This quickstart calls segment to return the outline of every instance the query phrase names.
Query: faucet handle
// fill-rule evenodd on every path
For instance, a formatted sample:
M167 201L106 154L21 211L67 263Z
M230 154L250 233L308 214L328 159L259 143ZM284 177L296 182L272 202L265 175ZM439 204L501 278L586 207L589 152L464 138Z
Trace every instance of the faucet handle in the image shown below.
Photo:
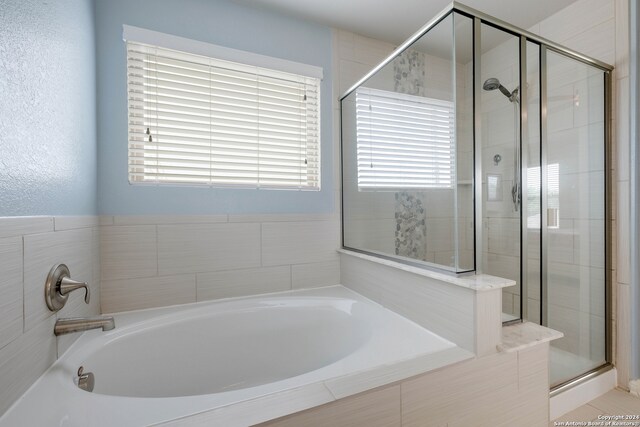
M73 280L68 277L63 277L60 281L58 292L63 295L66 295L71 292L77 289L84 288L85 290L85 298L84 296L85 303L89 304L90 300L90 290L87 283Z
M70 273L68 267L64 264L56 264L50 271L45 283L45 301L49 310L56 312L62 308L66 303L68 298L68 294L74 290L84 288L85 290L85 302L88 304L90 300L90 292L88 284L70 279Z

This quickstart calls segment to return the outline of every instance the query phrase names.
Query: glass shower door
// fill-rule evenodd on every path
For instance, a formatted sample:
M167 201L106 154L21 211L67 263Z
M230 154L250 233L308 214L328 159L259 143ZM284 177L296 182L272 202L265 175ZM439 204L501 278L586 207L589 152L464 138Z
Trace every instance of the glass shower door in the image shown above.
M547 102L546 125L543 129L542 164L542 212L543 242L542 265L543 278L542 295L543 301L542 324L564 333L564 338L554 341L551 348L551 384L558 385L604 364L606 359L605 320L605 152L605 78L602 70L551 51L546 52L546 87L542 90Z

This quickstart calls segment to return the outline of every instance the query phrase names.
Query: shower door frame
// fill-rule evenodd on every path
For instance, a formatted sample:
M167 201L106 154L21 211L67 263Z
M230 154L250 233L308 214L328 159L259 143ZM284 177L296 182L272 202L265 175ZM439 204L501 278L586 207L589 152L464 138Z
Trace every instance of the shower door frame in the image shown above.
M483 230L482 223L482 169L480 100L482 87L481 72L481 25L485 24L519 38L520 89L527 81L527 41L539 46L540 132L540 170L541 184L546 181L547 119L547 52L553 52L596 68L603 72L604 82L604 238L605 298L605 364L551 388L552 396L613 368L612 361L612 325L611 230L611 196L612 192L611 163L612 76L613 66L573 50L457 2L452 2L443 10L397 48L387 58L361 78L340 97L340 102L449 15L454 12L472 19L473 77L473 92L474 190L474 261L476 273L482 273L482 239ZM523 216L526 206L527 176L522 165L526 163L528 136L526 131L528 122L527 90L521 90L519 139L520 149L520 179L521 193L520 216L520 318L513 322L519 322L527 316L526 291L526 273L527 261L524 250L527 239L527 221ZM541 239L540 252L541 274L541 324L547 324L544 300L547 294L547 251L544 243L547 239L547 218L542 212L546 212L546 186L541 185ZM344 191L342 191L342 244L344 248ZM433 268L421 264L421 268ZM348 248L360 252L366 251Z
M541 225L540 248L540 317L542 325L547 325L547 308L545 302L548 287L547 276L547 247L545 243L548 238L546 207L547 199L546 174L548 141L547 136L547 52L551 51L601 70L604 78L604 221L604 251L605 364L552 387L551 392L552 396L564 391L613 368L612 359L612 288L611 266L611 196L612 192L611 165L612 76L613 66L585 55L533 34L459 3L454 2L449 6L452 12L458 12L473 19L474 79L474 150L475 184L476 273L482 273L482 251L478 251L478 242L482 242L482 187L481 120L478 114L482 87L482 80L480 71L482 54L480 25L485 24L520 38L519 78L521 88L525 87L527 79L527 42L531 42L539 46L540 134ZM528 103L526 90L520 90L520 98L520 151L520 173L521 193L520 216L520 319L512 322L517 322L527 318L527 258L525 251L527 247L527 221L525 216L527 199L527 177L523 165L527 164L528 135L526 131L528 123Z

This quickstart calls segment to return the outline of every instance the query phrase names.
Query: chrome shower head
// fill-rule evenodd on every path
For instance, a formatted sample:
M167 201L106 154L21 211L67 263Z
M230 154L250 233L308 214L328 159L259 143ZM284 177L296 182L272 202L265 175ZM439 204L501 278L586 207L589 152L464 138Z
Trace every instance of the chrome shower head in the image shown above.
M506 89L500 82L497 78L488 78L483 85L483 89L487 91L493 91L491 90L499 89L501 93L507 97L512 102L518 98L513 96L517 93L517 88L513 93Z
M501 85L498 79L496 78L489 78L484 82L483 87L483 89L487 91L491 91L499 88Z

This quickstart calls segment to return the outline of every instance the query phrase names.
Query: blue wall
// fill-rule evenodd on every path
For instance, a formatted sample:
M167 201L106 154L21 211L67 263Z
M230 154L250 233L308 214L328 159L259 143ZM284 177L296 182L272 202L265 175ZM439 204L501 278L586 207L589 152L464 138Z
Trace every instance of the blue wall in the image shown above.
M331 32L327 27L220 0L96 0L96 15L98 66L98 168L99 210L100 214L170 214L316 212L331 212L333 208L332 155L331 54ZM122 24L135 26L232 48L319 66L324 69L324 79L321 86L322 190L318 192L275 190L236 189L222 189L180 186L133 186L128 183L127 156L127 102L125 45L122 39Z
M97 205L96 196L96 125L94 8L92 0L2 0L0 7L0 216L50 215L55 214L95 214Z

